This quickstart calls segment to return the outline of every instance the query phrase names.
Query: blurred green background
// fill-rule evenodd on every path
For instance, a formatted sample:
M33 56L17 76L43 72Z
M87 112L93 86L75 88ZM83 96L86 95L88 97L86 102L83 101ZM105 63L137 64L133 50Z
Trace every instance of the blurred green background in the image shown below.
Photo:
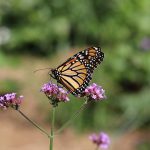
M72 126L80 131L92 131L107 130L113 132L123 132L129 130L149 130L150 120L150 112L149 108L150 96L150 8L150 0L144 0L142 1L136 0L52 0L1 0L0 3L0 87L0 95L9 92L16 91L21 94L23 93L31 101L25 100L25 107L34 108L36 113L40 110L43 114L46 123L49 117L49 107L44 105L47 105L46 99L39 91L41 85L49 80L49 77L46 70L33 75L35 69L47 67L56 67L68 58L77 52L91 46L100 46L105 54L104 62L101 65L94 73L92 82L95 82L103 86L106 91L107 99L106 101L101 102L90 105L75 121ZM57 112L57 118L56 122L58 127L62 125L71 115L76 110L77 110L83 101L71 96L71 102L67 104L61 104ZM141 150L147 150L147 145L137 147Z

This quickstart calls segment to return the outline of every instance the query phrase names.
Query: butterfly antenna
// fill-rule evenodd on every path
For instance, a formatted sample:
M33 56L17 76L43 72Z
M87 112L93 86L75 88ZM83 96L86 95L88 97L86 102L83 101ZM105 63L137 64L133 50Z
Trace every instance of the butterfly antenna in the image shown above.
M41 68L43 69L38 69L32 72L34 72L35 73L42 70L50 69L51 70L53 68Z

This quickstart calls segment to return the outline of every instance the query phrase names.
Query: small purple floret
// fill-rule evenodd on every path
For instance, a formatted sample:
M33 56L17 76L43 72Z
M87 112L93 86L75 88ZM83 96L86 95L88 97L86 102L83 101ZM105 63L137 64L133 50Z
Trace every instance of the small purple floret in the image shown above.
M89 136L89 139L95 144L99 147L103 149L107 149L108 148L110 144L110 140L109 136L105 133L104 132L100 132L97 136L97 134L93 134Z
M95 83L92 84L86 88L84 92L85 93L85 97L86 95L90 100L94 100L97 101L102 100L106 98L105 94L105 90L100 86L99 86Z
M5 96L0 96L0 108L4 109L8 109L6 108L11 107L15 109L18 109L21 103L22 103L23 97L24 96L20 96L18 97L17 98L16 93L9 93L7 94L3 95Z
M55 100L59 102L68 102L69 100L67 91L66 91L62 88L56 85L56 84L51 83L47 83L43 85L41 89L42 92L45 93L48 98Z

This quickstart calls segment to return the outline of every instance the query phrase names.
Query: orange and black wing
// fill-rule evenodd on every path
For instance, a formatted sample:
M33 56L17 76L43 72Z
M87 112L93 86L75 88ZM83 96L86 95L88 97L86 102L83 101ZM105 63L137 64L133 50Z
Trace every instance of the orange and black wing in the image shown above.
M78 96L82 96L83 94L83 92L88 85L90 81L92 78L91 76L94 70L97 66L99 64L100 64L104 57L104 53L100 51L102 50L101 49L96 47L91 47L74 55L74 56L70 58L65 62L57 68L55 69L55 73L54 75L58 82L60 83L74 95Z

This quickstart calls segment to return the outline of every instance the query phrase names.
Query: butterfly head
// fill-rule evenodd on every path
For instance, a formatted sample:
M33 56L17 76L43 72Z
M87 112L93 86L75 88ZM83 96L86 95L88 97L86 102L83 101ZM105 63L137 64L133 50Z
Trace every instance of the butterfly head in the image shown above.
M55 79L58 79L59 75L59 71L58 73L57 69L51 69L49 73L50 76Z

